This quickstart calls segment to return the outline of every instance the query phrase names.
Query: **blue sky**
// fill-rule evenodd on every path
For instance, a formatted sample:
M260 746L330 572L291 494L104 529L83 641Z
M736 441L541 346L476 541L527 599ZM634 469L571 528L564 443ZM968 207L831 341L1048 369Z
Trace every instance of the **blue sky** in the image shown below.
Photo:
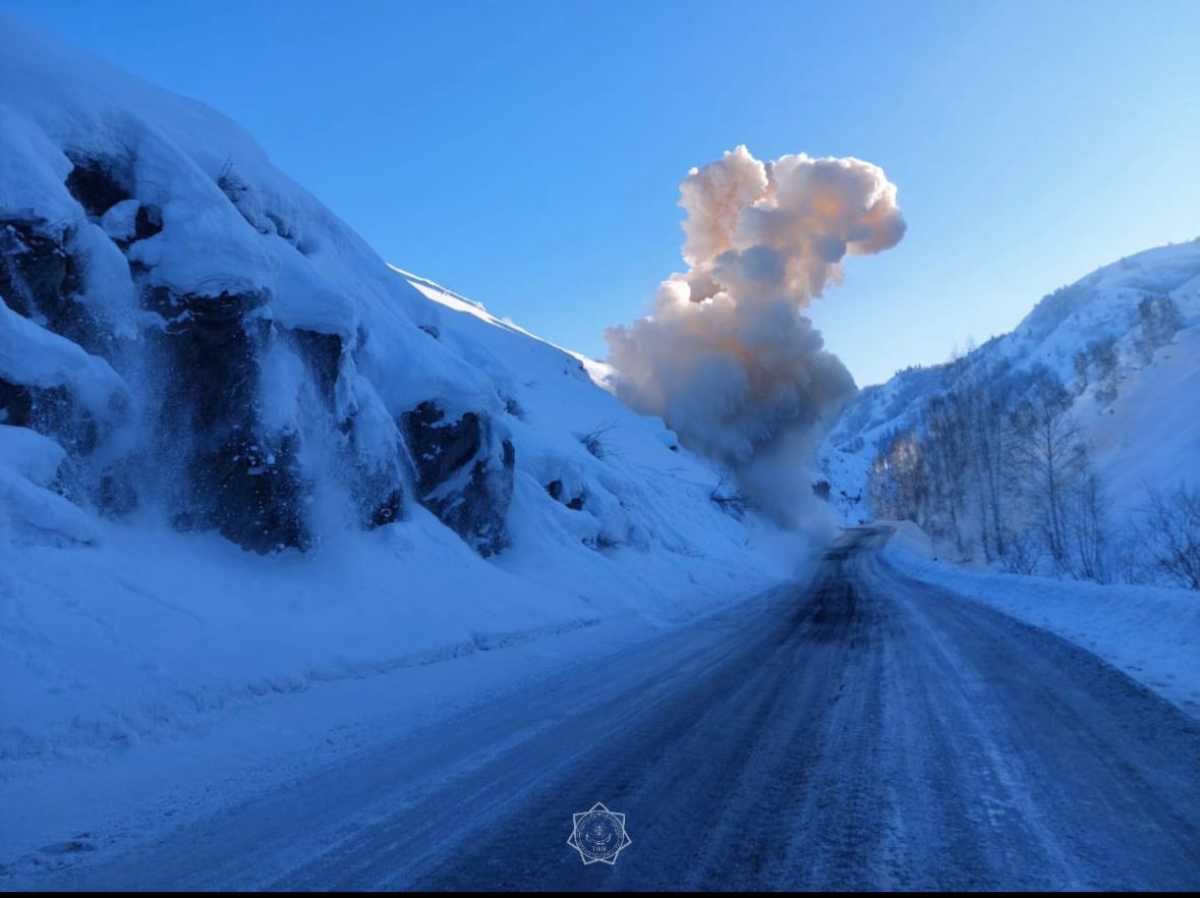
M150 80L213 105L249 129L279 165L363 234L384 257L477 299L559 344L603 356L603 328L645 313L658 280L681 268L677 183L688 170L743 142L761 159L791 152L857 156L882 165L897 185L910 231L900 246L876 257L850 259L844 284L817 301L811 314L862 385L880 381L900 366L943 361L955 346L1011 329L1040 296L1100 265L1151 246L1200 236L1200 4L1194 2L1102 3L582 3L115 3L0 0L1 8Z

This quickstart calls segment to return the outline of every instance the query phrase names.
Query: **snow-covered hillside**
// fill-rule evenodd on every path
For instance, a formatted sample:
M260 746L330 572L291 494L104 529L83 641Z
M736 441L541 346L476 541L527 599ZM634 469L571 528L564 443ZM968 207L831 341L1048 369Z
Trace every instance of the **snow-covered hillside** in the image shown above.
M884 384L863 389L845 409L820 449L820 464L831 485L831 500L846 521L874 518L868 480L880 446L891 437L922 426L921 417L930 400L961 389L968 384L1049 372L1071 395L1071 411L1092 450L1092 461L1112 500L1115 518L1145 501L1145 485L1165 488L1181 480L1200 483L1200 239L1193 242L1148 250L1105 267L1042 299L1013 332L988 341L963 357L943 365L906 369Z
M732 515L712 499L720 478L710 465L682 448L658 419L634 415L603 387L603 367L560 350L432 282L388 267L353 231L274 167L250 138L224 117L6 22L0 23L0 651L0 764L6 777L66 755L101 755L188 733L240 706L577 629L620 616L651 624L684 618L788 575L796 556L764 550L780 536L750 515Z

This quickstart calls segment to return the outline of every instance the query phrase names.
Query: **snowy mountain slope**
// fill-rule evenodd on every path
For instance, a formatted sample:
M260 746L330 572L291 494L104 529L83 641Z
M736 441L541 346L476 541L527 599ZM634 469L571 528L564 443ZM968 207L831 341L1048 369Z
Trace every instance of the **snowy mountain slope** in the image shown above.
M750 516L732 517L711 499L719 474L679 446L659 420L634 415L588 375L604 368L551 346L433 283L392 269L319 202L280 173L238 126L198 103L168 94L6 21L0 27L0 576L0 679L4 684L0 761L7 776L66 757L101 756L213 726L244 705L560 633L623 615L653 626L735 599L787 574L796 559L772 560L773 530Z
M820 449L820 464L831 484L832 500L845 520L858 520L872 517L867 486L869 471L881 439L916 426L927 401L973 381L987 381L1002 371L1006 376L1047 370L1073 394L1072 410L1092 447L1095 467L1107 480L1118 514L1143 500L1143 484L1166 485L1180 478L1200 480L1200 305L1200 241L1148 250L1103 268L1041 300L1012 333L994 338L953 363L902 370L885 384L864 388L846 408ZM1148 334L1139 305L1169 298L1179 318L1171 335Z
M1171 345L1159 349L1152 365L1129 373L1116 398L1105 412L1091 419L1089 431L1098 466L1115 497L1141 497L1145 485L1166 486L1184 477L1194 484L1200 477L1200 327L1193 326L1179 332Z

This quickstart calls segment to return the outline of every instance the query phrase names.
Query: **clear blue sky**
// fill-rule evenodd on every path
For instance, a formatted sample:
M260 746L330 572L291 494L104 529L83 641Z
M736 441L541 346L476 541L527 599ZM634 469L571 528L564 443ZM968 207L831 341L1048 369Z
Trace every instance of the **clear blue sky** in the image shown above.
M861 384L880 381L900 366L944 360L955 345L1011 329L1040 296L1102 264L1147 247L1200 236L1200 2L883 3L515 2L488 4L325 2L0 2L1 8L175 91L214 105L250 130L278 164L363 234L385 258L476 298L553 341L602 357L604 327L643 314L658 281L681 266L677 183L687 170L742 142L762 159L790 152L857 156L882 165L898 186L910 233L895 250L849 262L845 284L818 300L813 316Z

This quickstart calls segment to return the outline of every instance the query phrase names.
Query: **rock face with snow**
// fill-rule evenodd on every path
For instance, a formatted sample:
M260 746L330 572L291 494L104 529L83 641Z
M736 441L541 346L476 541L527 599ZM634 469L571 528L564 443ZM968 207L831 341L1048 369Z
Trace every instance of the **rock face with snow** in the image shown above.
M434 402L426 401L404 415L404 432L416 466L418 495L421 502L485 557L495 554L508 545L506 518L512 495L515 450L511 440L498 434L496 425L485 414L466 412L456 421L448 421L444 411Z
M486 412L465 412L461 420L475 442L457 486L446 482L458 470L433 471L423 460L412 471L404 439L416 439L426 454L438 441L414 407L461 404L480 409L499 404L485 377L417 329L410 314L426 301L319 204L273 169L252 141L215 113L68 54L13 26L1 61L0 294L0 411L6 424L34 429L66 449L63 495L99 514L122 516L146 504L183 529L215 529L243 547L262 552L312 545L317 481L336 481L349 517L368 529L392 523L404 513L405 483L415 476L421 500L484 554L505 545L504 519L512 489L513 446L493 439Z
M0 420L39 434L62 451L56 476L21 481L55 508L65 501L86 518L157 522L182 532L215 532L253 552L308 551L334 533L390 528L422 507L484 558L526 542L532 552L549 533L564 536L580 551L665 548L690 553L713 535L743 530L708 500L715 471L684 452L659 420L639 417L618 403L601 382L606 372L489 315L479 305L383 263L347 226L273 167L251 139L216 112L152 87L6 22L0 64ZM10 522L33 541L79 533L74 513L56 536L44 518Z

